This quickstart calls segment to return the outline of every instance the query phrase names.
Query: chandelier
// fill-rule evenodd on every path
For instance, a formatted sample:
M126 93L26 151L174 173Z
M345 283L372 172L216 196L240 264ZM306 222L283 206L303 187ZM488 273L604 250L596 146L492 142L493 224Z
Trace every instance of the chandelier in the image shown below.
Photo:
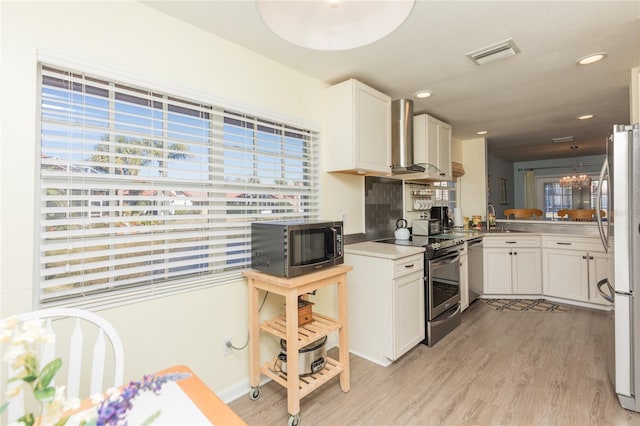
M591 178L584 174L577 175L576 170L576 160L575 155L578 146L570 146L573 153L573 158L574 162L573 169L573 174L560 178L559 185L564 188L571 188L577 190L585 189L590 187L591 183Z

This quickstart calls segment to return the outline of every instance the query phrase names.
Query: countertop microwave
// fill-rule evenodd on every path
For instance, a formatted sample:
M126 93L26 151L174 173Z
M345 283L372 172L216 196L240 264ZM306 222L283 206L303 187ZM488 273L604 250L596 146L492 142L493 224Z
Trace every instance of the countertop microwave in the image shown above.
M255 222L251 224L251 268L273 275L283 277L293 277L316 271L320 269L344 263L343 242L343 221L274 221L272 222Z

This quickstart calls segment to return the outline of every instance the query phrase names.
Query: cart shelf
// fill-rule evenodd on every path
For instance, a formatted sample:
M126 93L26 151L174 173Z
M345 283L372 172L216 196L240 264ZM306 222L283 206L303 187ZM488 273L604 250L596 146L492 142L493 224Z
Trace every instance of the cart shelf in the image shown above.
M325 357L326 362L324 368L312 374L305 376L299 376L299 390L298 397L302 398L333 378L339 375L344 369L343 364L336 360L329 357ZM265 363L261 370L263 374L264 374L284 387L288 389L287 378L287 374L283 372L274 370L274 367L276 363L276 359L272 361Z
M299 327L298 328L298 347L301 348L318 340L334 331L339 330L342 326L342 322L337 320L317 313L313 313L311 322ZM260 324L261 329L286 341L286 317L284 314L266 321Z

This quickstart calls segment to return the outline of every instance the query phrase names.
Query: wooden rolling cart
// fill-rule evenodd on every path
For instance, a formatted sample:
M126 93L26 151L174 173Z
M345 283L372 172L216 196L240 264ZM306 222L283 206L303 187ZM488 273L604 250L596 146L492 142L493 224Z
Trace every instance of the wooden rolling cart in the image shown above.
M287 389L289 419L288 426L295 426L299 424L300 399L307 395L334 377L340 374L340 385L343 392L349 392L350 386L347 317L347 272L353 268L347 265L340 265L294 278L277 277L253 270L243 272L249 283L249 313L250 397L253 401L260 396L260 374L264 374ZM299 349L314 342L335 331L339 332L339 359L335 360L327 357L324 368L310 375L287 374L274 370L274 361L269 361L260 367L260 348L259 341L260 329L287 341L287 372L299 372ZM338 293L338 319L315 313L311 322L298 327L298 297L330 285L337 285ZM286 305L284 314L261 323L259 317L259 289L284 296Z

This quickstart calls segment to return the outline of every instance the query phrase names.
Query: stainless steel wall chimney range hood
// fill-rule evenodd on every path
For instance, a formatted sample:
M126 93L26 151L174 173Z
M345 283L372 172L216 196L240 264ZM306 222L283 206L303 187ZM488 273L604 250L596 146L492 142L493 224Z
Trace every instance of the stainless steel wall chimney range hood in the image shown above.
M391 135L392 161L391 170L393 174L419 173L423 173L427 171L434 172L438 175L445 175L440 169L430 164L418 164L414 162L413 137L413 101L410 99L398 99L391 102Z
M410 99L398 99L391 102L391 126L392 164L391 168L393 174L424 172L425 169L414 164L413 145L413 101Z

